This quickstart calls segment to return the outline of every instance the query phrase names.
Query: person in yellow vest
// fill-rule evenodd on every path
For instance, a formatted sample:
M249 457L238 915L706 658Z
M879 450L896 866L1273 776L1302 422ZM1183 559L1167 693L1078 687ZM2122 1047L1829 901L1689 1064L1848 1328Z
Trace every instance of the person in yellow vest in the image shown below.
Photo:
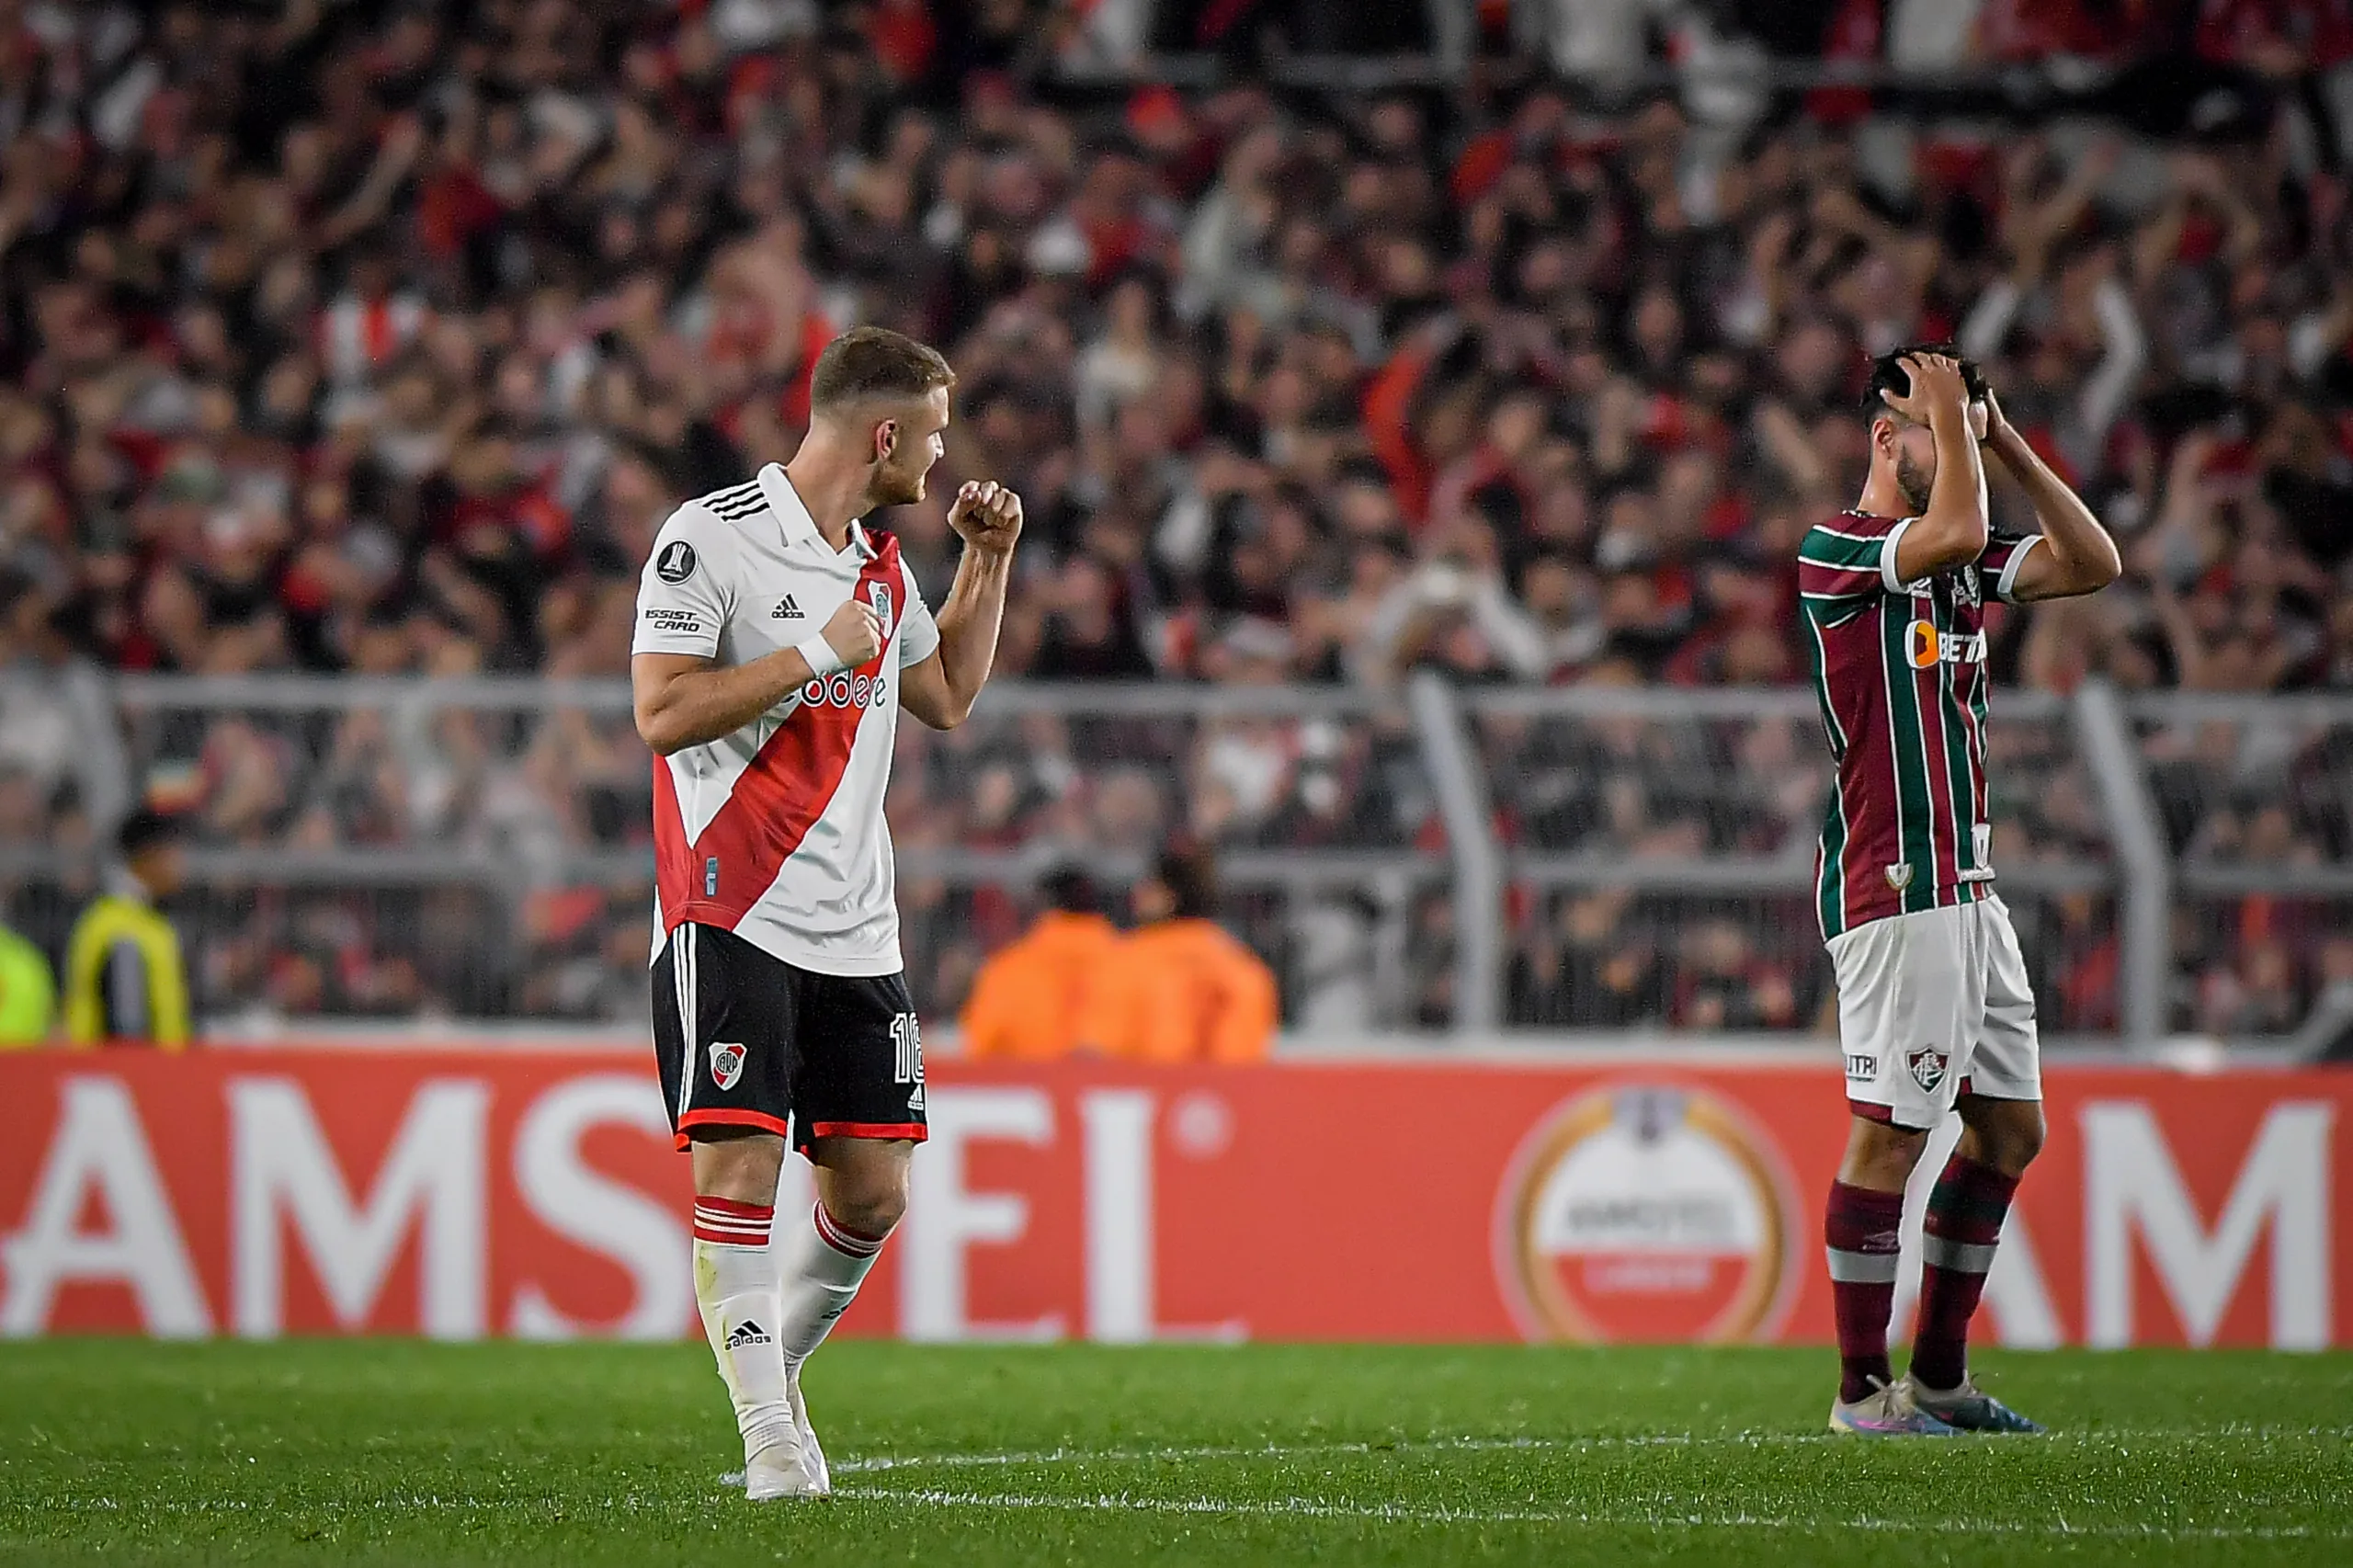
M54 987L47 958L32 942L4 926L0 926L0 1050L33 1047L46 1043L51 1034L54 1006Z
M70 936L65 970L65 1019L68 1040L79 1048L117 1041L150 1043L174 1052L185 1049L191 1037L191 1014L179 935L155 905L179 890L185 874L179 829L170 817L142 809L125 820L118 833L119 864L109 871L108 890L84 911Z
M981 968L961 1017L963 1053L970 1058L1031 1061L1068 1056L1078 1043L1078 1028L1094 1006L1094 989L1121 934L1100 912L1099 897L1091 880L1076 869L1063 869L1040 880L1048 906L1029 931L991 956Z
M1213 858L1208 849L1170 847L1158 856L1153 873L1133 890L1138 927L1117 945L1104 972L1093 1017L1081 1028L1081 1040L1117 1059L1142 1063L1237 1062L1261 1060L1267 1055L1278 1023L1278 992L1273 972L1258 956L1216 924L1217 889Z

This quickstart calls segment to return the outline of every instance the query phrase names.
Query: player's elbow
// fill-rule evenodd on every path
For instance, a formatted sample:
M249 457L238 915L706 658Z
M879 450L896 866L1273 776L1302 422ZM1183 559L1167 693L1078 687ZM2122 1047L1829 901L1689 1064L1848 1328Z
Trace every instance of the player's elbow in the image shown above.
M2123 568L2120 554L2111 540L2095 559L2086 573L2084 593L2097 592L2113 584L2121 576Z
M959 697L951 690L930 694L906 702L907 710L927 727L939 732L949 732L961 727L970 716L973 706L972 699Z
M635 726L642 740L656 756L665 757L686 747L690 742L676 713L671 710L640 701L634 705Z
M2067 597L2081 597L2096 593L2114 583L2120 574L2120 567L2111 562L2100 562L2088 567L2079 574L2070 585Z
M2040 594L2029 597L2057 598L2082 597L2098 592L2112 584L2121 575L2122 562L2111 542L2107 548L2083 558L2067 561L2054 581Z

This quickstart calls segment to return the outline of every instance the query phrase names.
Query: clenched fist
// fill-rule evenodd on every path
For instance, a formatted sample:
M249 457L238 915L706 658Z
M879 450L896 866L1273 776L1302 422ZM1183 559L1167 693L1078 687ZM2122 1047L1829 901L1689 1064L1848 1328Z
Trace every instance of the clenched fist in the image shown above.
M836 609L824 628L823 636L848 669L857 669L877 657L882 648L882 629L875 609L863 599L852 598Z
M950 507L948 520L952 529L972 548L997 554L1010 553L1019 534L1023 519L1021 500L1011 489L993 481L966 483L960 487Z

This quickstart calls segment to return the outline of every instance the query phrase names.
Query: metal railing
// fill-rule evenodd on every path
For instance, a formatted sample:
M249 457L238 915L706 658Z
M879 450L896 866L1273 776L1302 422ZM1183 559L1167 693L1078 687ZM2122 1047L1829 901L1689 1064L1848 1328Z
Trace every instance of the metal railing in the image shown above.
M949 1008L983 952L1019 926L1040 876L1075 860L1115 892L1138 877L1156 843L1178 831L1218 843L1234 925L1278 964L1293 1021L1319 1028L1802 1030L1823 1023L1826 973L1812 923L1813 846L1829 775L1810 692L1604 687L1455 689L1427 675L1403 689L994 685L966 728L944 736L904 725L891 804L918 997ZM117 722L76 757L85 814L197 775L194 920L215 1011L602 1017L628 1002L650 904L649 778L621 682L119 676L101 685ZM2122 696L2096 684L2070 697L2006 692L1995 702L1992 763L1996 865L2020 923L2052 1036L2150 1049L2176 1033L2315 1042L2353 981L2353 697ZM62 916L95 877L94 854L62 830L0 841L0 892Z

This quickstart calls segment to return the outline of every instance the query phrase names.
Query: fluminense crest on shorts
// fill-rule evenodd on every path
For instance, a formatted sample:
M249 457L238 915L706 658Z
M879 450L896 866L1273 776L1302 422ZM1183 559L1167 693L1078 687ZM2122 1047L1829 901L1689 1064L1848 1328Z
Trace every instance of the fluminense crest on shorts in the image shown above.
M1904 1059L1907 1071L1923 1092L1933 1093L1944 1080L1948 1071L1949 1055L1932 1047L1924 1046L1906 1052Z

